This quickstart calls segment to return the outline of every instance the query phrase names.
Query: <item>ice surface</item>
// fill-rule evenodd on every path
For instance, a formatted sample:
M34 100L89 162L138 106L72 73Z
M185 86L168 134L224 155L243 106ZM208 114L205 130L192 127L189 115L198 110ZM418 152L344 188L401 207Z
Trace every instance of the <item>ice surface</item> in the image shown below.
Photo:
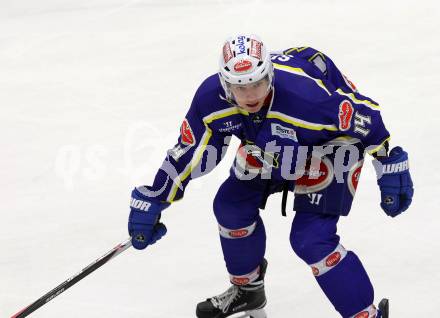
M258 33L273 50L294 46L308 45L326 52L364 93L381 102L383 116L392 135L392 144L404 146L409 152L416 193L411 210L396 219L387 218L378 208L379 195L371 165L366 164L351 215L340 222L339 231L344 245L360 256L375 286L377 303L384 296L391 298L391 317L437 317L440 292L440 234L438 141L440 69L439 2L431 0L411 1L311 1L153 0L149 1L91 0L2 0L0 4L0 214L0 242L3 247L0 259L0 317L7 317L29 304L125 238L129 194L133 186L150 182L167 149L173 145L195 89L204 78L216 70L220 44L228 35L240 31ZM165 317L170 318L193 317L196 303L227 288L227 282L211 202L231 162L234 151L230 151L220 166L210 175L195 181L189 186L185 200L174 205L163 215L170 232L160 243L142 252L129 250L32 315L45 318L68 317ZM339 317L319 289L308 267L292 253L288 239L292 215L284 219L279 214L280 197L271 197L263 214L268 234L267 312L270 317Z

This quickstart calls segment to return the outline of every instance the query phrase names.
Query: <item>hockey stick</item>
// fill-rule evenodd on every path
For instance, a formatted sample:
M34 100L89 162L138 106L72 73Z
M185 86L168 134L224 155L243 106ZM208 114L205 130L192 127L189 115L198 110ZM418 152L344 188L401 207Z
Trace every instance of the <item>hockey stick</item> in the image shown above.
M118 245L101 257L99 258L76 274L71 277L37 300L14 315L10 318L21 318L26 317L36 310L50 301L59 295L82 279L90 274L113 258L132 246L131 238Z

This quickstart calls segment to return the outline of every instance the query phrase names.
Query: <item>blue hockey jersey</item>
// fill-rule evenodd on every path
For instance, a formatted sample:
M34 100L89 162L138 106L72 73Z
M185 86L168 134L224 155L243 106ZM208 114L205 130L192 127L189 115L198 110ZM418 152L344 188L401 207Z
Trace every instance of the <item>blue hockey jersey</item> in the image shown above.
M378 103L359 93L354 85L340 72L331 59L317 50L307 47L289 48L279 53L271 54L274 70L273 89L267 100L267 104L258 113L248 113L226 98L217 74L208 77L199 87L182 124L177 144L169 150L162 166L157 173L151 188L157 195L159 199L170 203L183 197L185 188L190 180L211 171L220 161L224 155L231 137L235 136L241 140L242 146L238 151L235 166L243 168L240 162L249 168L262 169L267 158L271 158L269 165L275 173L270 174L269 178L273 178L275 182L281 182L285 179L294 184L295 182L281 174L278 168L288 149L295 149L294 160L298 154L298 146L317 146L331 144L355 144L362 150L368 147L370 154L378 151L390 137L383 123ZM316 181L309 182L303 178L297 180L297 192L295 202L295 209L315 210L320 213L347 214L350 208L359 175L362 159L362 155L353 169L344 173L345 183L339 186L330 171L326 172L325 182L318 176ZM281 151L263 152L272 141L282 146ZM313 187L322 180L328 189ZM328 195L326 199L320 200L319 194L324 194L326 190ZM237 174L243 170L234 168ZM335 156L330 155L330 162Z

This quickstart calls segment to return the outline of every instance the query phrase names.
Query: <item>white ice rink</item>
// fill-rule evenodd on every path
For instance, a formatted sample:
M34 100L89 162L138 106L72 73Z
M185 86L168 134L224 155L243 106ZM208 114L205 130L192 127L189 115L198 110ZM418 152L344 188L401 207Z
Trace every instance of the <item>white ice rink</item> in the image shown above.
M383 297L391 298L391 318L439 317L440 279L440 188L438 128L440 121L440 3L434 0L404 1L282 0L137 0L0 0L0 268L0 318L9 317L60 283L127 237L126 228L130 191L136 185L149 183L164 157L166 149L174 145L182 121L195 90L203 79L216 71L221 42L229 35L240 31L258 33L272 50L296 46L311 46L326 52L364 93L381 103L383 117L392 135L392 145L402 145L409 152L415 189L414 205L403 215L393 220L380 211L378 190L370 161L366 164L351 214L340 222L339 230L344 246L355 251L363 262L375 287L376 303ZM104 317L109 318L193 318L197 302L225 290L228 285L211 202L231 163L236 145L236 140L221 165L209 175L192 182L187 189L185 199L164 212L163 219L169 230L168 235L157 244L142 252L130 249L30 316L50 318ZM268 237L267 310L270 318L305 317L310 318L339 317L320 290L308 266L294 255L288 240L292 213L286 219L280 216L280 196L273 196L263 214Z

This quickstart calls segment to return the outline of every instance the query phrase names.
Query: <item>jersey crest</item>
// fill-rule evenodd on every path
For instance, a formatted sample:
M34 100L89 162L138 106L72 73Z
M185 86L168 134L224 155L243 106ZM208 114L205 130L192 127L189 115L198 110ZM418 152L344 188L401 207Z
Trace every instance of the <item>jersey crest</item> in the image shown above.
M312 193L320 191L324 189L330 185L333 179L334 175L334 168L332 162L326 157L313 156L314 160L312 158L308 158L306 163L301 177L296 180L295 193L299 194L303 194ZM314 168L313 165L317 165L312 161L317 161L319 166Z

